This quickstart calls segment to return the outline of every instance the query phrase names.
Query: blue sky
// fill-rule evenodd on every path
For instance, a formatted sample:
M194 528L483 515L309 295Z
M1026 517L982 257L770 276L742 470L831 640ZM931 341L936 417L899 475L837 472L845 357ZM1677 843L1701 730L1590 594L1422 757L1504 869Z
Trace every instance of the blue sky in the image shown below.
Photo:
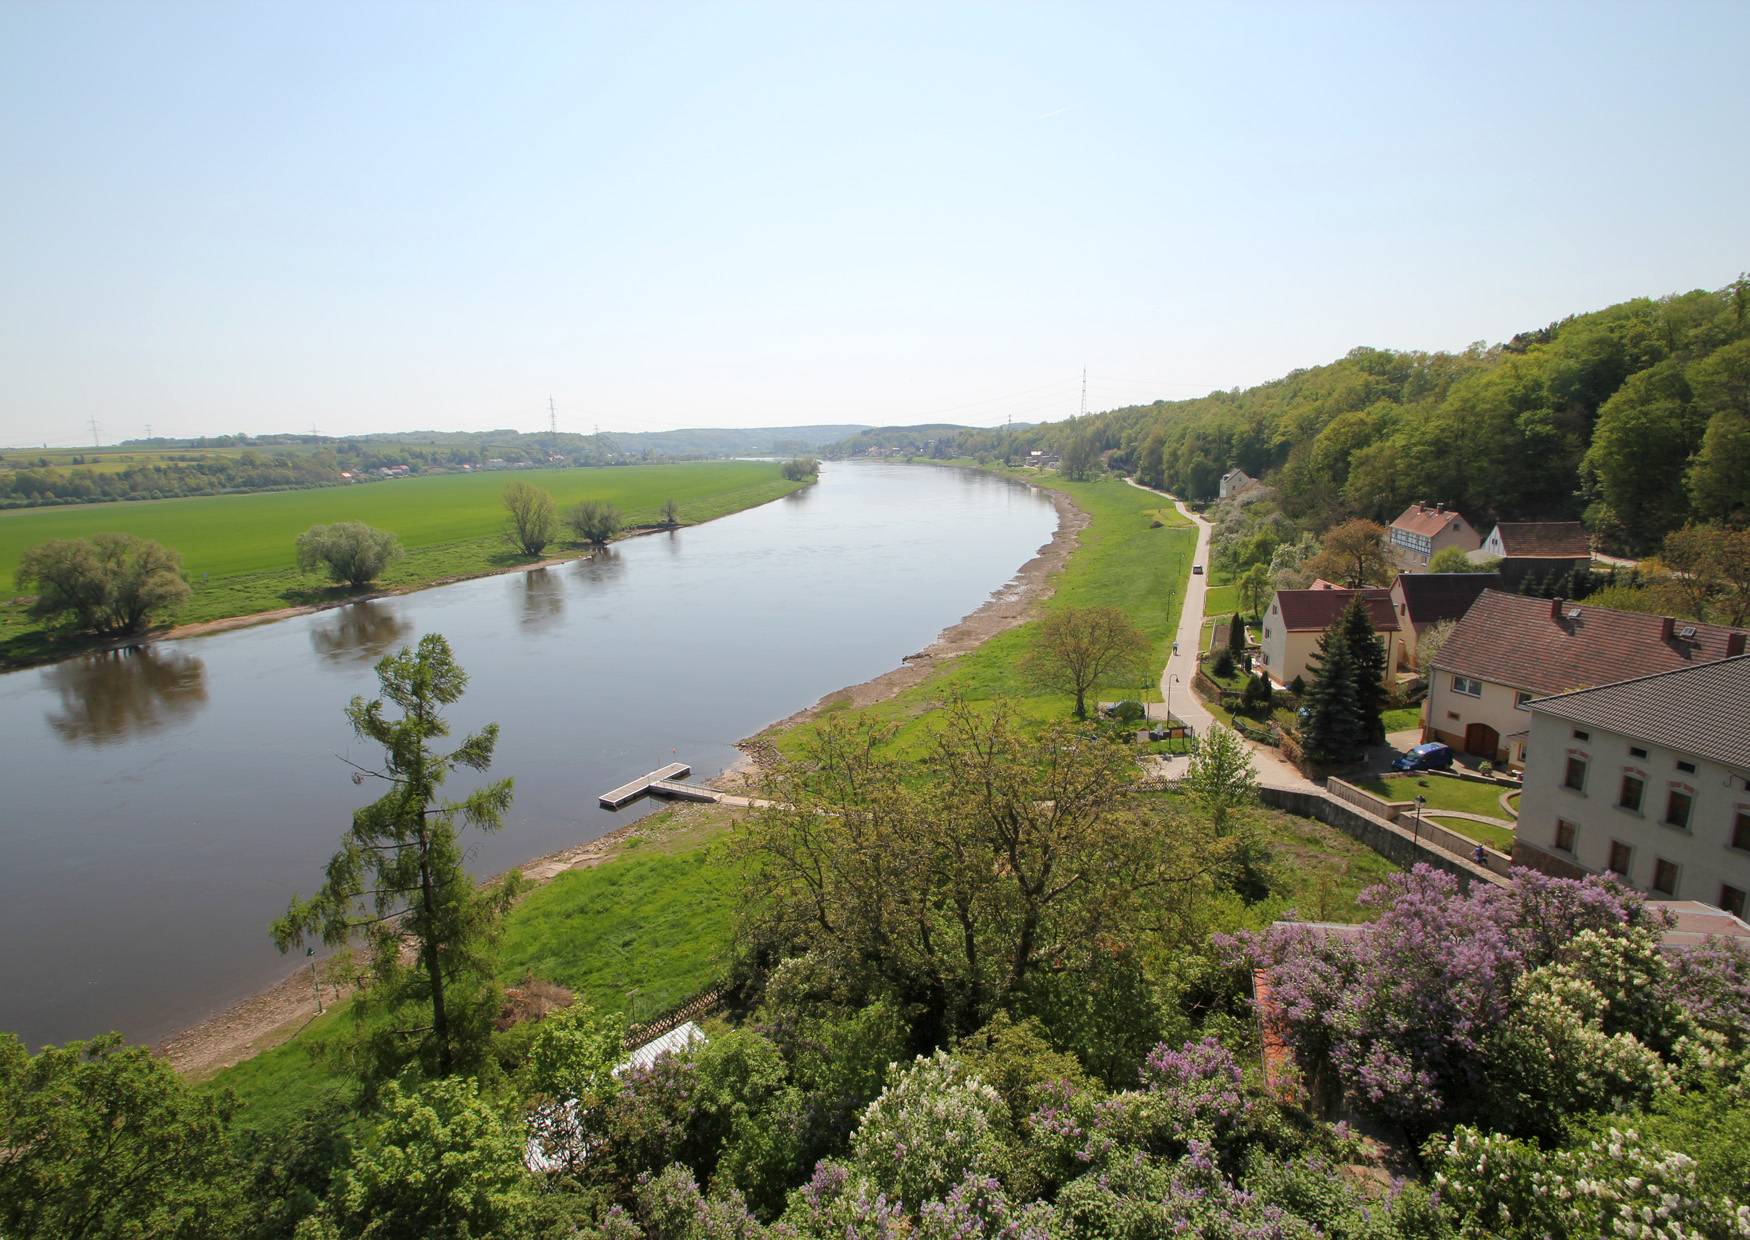
M1075 413L1085 365L1091 409L1251 383L1367 346L1456 349L1631 296L1724 285L1750 265L1749 5L1035 5L57 4L0 2L0 441L79 443L94 416L107 439L157 434L543 426L551 394L564 429L1055 418Z

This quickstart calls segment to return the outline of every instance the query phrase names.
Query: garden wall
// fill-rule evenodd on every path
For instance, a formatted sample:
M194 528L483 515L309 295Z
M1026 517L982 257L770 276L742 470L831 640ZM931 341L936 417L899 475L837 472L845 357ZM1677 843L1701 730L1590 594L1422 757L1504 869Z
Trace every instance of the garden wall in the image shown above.
M1413 832L1323 791L1260 784L1259 797L1265 805L1301 816L1315 818L1344 832L1404 869L1421 862L1452 874L1466 883L1479 880L1499 884L1506 883L1504 863L1500 872L1473 864L1468 858L1474 843L1464 839L1462 853L1437 846L1431 835L1436 829L1453 839L1463 838L1424 822L1419 843Z

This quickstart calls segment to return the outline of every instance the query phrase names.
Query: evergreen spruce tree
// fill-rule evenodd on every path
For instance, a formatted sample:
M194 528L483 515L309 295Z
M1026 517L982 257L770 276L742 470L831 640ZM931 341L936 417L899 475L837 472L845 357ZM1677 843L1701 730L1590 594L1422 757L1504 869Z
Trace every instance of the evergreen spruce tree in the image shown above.
M1236 611L1230 618L1228 644L1237 657L1245 650L1247 644L1245 626L1240 613Z
M1387 655L1384 643L1376 635L1360 596L1353 597L1339 620L1349 651L1355 682L1355 699L1364 724L1364 735L1368 743L1379 744L1385 740L1381 716L1388 700L1384 681L1387 671Z
M1356 681L1354 663L1340 617L1321 636L1317 652L1308 662L1314 678L1306 689L1303 700L1307 715L1303 735L1303 750L1312 761L1323 764L1340 764L1356 758L1365 746L1366 726L1360 704L1356 701Z

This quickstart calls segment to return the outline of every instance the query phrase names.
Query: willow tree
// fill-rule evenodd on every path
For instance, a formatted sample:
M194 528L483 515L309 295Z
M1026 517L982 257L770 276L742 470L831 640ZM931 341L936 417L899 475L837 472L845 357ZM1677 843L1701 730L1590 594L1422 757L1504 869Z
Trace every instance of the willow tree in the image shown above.
M325 884L308 901L294 897L286 914L271 927L274 941L283 953L314 938L335 947L362 942L369 950L370 965L358 1008L376 1062L395 1066L413 1057L445 1076L483 1041L496 1007L488 954L504 911L517 887L516 876L484 890L475 888L464 867L458 832L469 827L490 833L499 829L512 797L511 779L487 783L455 801L440 796L447 775L461 767L484 772L491 764L499 729L491 723L446 752L433 745L450 733L440 709L460 700L468 680L441 634L428 634L413 651L406 648L376 664L383 698L354 697L346 712L357 737L381 745L384 757L376 768L354 764L354 781L379 780L390 786L383 796L354 812L352 825L327 867Z

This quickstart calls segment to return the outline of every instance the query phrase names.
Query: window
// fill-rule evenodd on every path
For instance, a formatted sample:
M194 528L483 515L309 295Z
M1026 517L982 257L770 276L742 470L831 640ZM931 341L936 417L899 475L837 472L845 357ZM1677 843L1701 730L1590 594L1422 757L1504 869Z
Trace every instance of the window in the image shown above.
M1644 780L1638 776L1624 772L1619 796L1618 807L1636 813L1640 813L1644 792Z
M1580 791L1584 791L1587 763L1584 758L1576 755L1570 755L1567 760L1566 768L1563 786L1569 789Z
M1644 748L1630 746L1630 753L1632 757L1643 759L1647 758L1649 752Z
M1514 699L1514 705L1516 709L1524 710L1527 709L1526 703L1530 702L1532 695L1528 691L1516 691Z
M1577 829L1574 823L1564 820L1558 820L1555 835L1555 848L1570 854L1574 853L1577 834Z
M1692 774L1696 772L1696 765L1692 762L1680 760L1676 762L1676 767L1679 771Z
M1632 855L1632 849L1627 845L1619 841L1613 841L1610 847L1607 868L1611 871L1624 877L1628 877Z
M1689 793L1674 788L1669 791L1668 802L1664 820L1665 824L1679 828L1688 829L1693 797Z
M1572 732L1573 739L1584 742L1589 740L1589 732L1577 729Z
M1678 877L1678 868L1675 863L1660 857L1655 861L1652 883L1652 890L1668 896L1676 896Z
M1742 850L1750 851L1750 811L1739 809L1736 814L1732 836L1731 847Z
M1480 697L1482 690L1480 681L1472 678L1454 675L1452 679L1452 687L1454 692L1469 696Z
M1743 890L1727 885L1722 884L1720 891L1719 905L1723 910L1740 918L1744 918L1746 907L1746 894Z

